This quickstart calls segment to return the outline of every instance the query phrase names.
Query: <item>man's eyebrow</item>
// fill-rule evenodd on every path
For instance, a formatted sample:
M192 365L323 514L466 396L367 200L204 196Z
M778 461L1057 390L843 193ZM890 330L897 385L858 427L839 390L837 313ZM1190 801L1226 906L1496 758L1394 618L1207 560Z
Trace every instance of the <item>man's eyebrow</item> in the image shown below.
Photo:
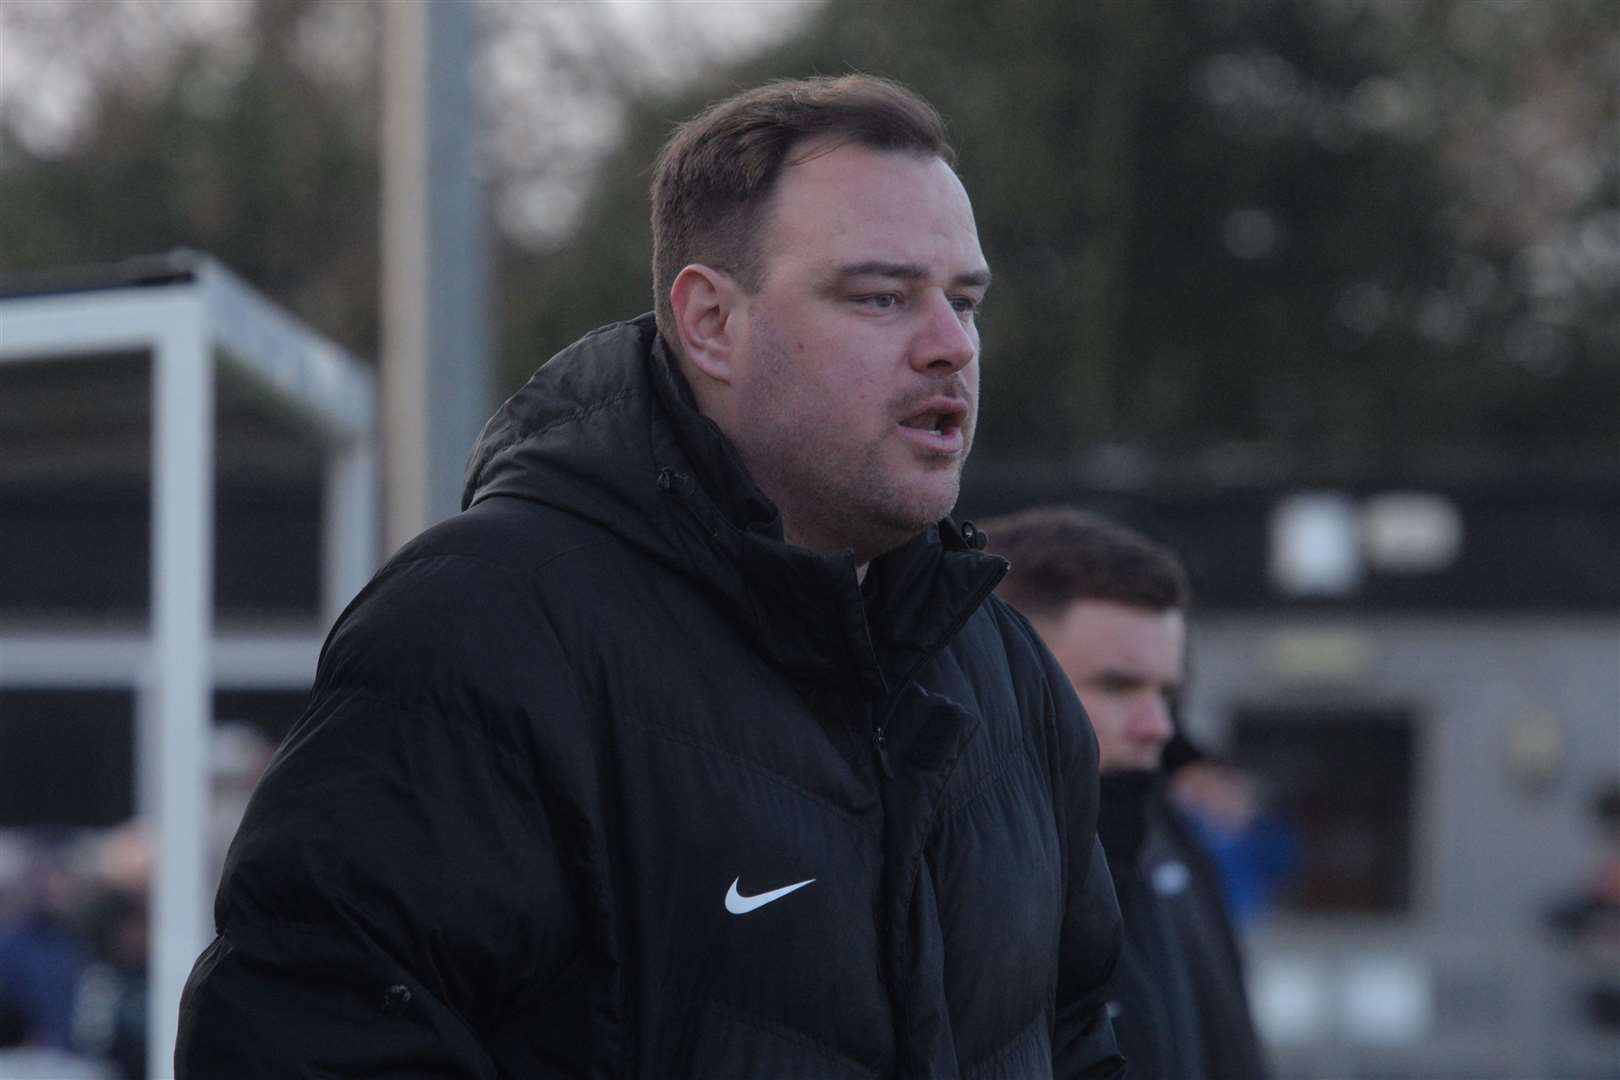
M930 276L927 270L920 265L876 260L869 260L864 262L842 265L836 269L837 278L873 276L894 278L909 281L925 280ZM955 275L952 279L952 284L958 286L988 288L992 275L987 267Z

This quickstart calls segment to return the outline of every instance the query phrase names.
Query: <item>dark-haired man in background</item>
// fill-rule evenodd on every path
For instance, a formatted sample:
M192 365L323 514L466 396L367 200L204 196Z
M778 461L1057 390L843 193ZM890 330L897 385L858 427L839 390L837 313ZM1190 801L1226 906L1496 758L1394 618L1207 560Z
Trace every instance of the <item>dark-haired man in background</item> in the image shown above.
M599 329L549 361L491 420L472 456L462 512L397 553L338 621L323 652L311 703L264 776L230 852L216 906L217 938L197 963L183 1002L177 1062L182 1077L1067 1077L1111 1075L1118 1065L1103 991L1119 951L1118 912L1096 835L1097 746L1071 687L1025 621L991 594L1005 567L950 518L977 416L980 305L991 277L938 114L894 83L856 76L771 84L727 99L678 129L658 160L652 188L656 315Z
M1175 702L1185 676L1185 616L1191 597L1185 571L1174 552L1114 522L1079 510L1056 507L1034 509L985 523L985 535L1012 566L998 591L1030 618L1077 689L1097 733L1103 779L1099 826L1125 924L1126 946L1111 989L1110 1008L1131 1079L1156 1080L1261 1080L1266 1069L1248 1005L1239 952L1215 867L1166 795L1166 749L1173 748L1179 765L1195 752L1175 728Z

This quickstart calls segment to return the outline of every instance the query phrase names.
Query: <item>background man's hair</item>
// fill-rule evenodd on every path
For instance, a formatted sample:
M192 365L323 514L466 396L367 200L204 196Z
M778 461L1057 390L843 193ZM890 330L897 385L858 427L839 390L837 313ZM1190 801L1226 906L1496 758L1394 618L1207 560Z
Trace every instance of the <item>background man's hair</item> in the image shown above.
M774 188L790 152L804 139L828 137L835 145L852 142L870 148L936 156L954 166L956 156L946 140L943 119L931 105L898 83L872 76L850 75L770 82L718 102L676 128L655 163L651 185L654 293L657 323L666 341L678 348L668 291L682 267L696 261L727 273L751 294L763 283L762 233Z
M1002 597L1029 617L1054 617L1078 600L1111 601L1154 611L1187 608L1192 596L1184 566L1171 549L1102 516L1070 507L1038 507L981 523L990 550L1007 558L1012 567L997 590Z

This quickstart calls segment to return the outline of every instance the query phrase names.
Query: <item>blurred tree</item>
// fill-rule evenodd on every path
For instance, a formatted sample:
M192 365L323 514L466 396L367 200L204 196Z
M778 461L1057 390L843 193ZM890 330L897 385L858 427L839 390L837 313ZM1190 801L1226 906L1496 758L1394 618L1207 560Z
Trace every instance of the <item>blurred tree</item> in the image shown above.
M1361 470L1425 460L1613 458L1620 446L1613 402L1620 399L1620 7L1611 0L1092 0L1042 0L992 7L955 0L919 5L827 0L799 22L764 17L782 5L601 6L482 0L487 38L476 72L486 99L486 158L501 225L502 368L510 386L586 328L651 307L645 191L649 163L672 123L715 96L770 76L865 70L894 75L932 98L948 116L997 280L985 316L985 404L979 459L1066 461L1126 478L1131 468L1192 461L1247 469L1280 458ZM0 271L78 264L189 245L215 253L315 325L366 356L376 351L376 4L340 0L264 0L185 6L154 0L33 1L0 5L0 90ZM66 135L43 139L16 76L18 45L76 61L85 99ZM746 57L773 24L778 45ZM74 97L58 84L29 105Z
M118 41L105 41L85 118L64 145L36 148L20 137L13 109L0 126L0 271L23 271L100 262L187 246L210 252L313 324L363 355L374 355L377 339L377 99L372 5L326 5L314 0L273 0L235 7L250 25L228 39L187 36L178 21L188 5L126 5L122 26L150 31L177 44L164 64L118 52ZM105 32L109 4L65 4L35 12L62 47ZM340 64L320 62L335 36L354 48ZM16 49L20 27L6 27L4 48Z
M937 103L949 119L997 281L984 316L986 367L980 457L1103 463L1111 469L1201 459L1245 469L1280 458L1357 471L1443 458L1464 463L1490 455L1610 456L1620 447L1620 341L1614 324L1620 273L1615 66L1620 53L1620 8L1605 0L1550 0L1527 6L1448 0L1396 5L1365 0L1115 0L1033 3L998 9L958 0L922 6L831 0L803 34L767 55L711 76L699 87L639 101L620 151L603 169L574 239L557 250L509 253L507 359L512 379L587 327L649 307L645 171L670 124L726 90L772 76L864 70L897 76ZM1530 214L1523 204L1540 189L1531 178L1505 200L1476 173L1497 140L1557 119L1556 144L1583 169L1581 195ZM1537 302L1537 267L1580 259L1585 276L1567 285L1556 310ZM1567 232L1563 256L1542 248Z
M380 0L223 0L217 3L175 3L171 0L5 0L0 3L0 273L99 263L186 246L207 250L308 321L367 358L378 344L378 154ZM793 14L812 0L781 0L766 12L730 7L720 28L692 18L716 12L714 0L630 11L615 6L478 0L482 37L472 75L482 100L481 132L486 176L508 251L555 239L589 190L595 161L613 141L625 101L666 92L702 66L735 56L791 28Z

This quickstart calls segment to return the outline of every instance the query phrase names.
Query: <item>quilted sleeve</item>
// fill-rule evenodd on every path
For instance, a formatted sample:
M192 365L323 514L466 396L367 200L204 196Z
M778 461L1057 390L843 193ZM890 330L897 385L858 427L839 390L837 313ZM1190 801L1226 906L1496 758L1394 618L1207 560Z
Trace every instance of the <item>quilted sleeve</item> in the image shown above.
M457 580L452 590L414 589L402 605L396 588L353 607L328 645L312 701L261 781L231 849L214 911L218 936L197 962L182 999L176 1076L251 1078L340 1076L494 1078L497 1070L489 1050L514 1012L566 1026L577 1019L555 991L579 947L579 884L564 871L574 838L558 822L567 797L549 778L563 774L525 730L537 725L584 729L578 699L563 690L517 701L502 685L501 659L468 613L493 611L475 579ZM563 685L546 674L562 660L547 654L544 641L530 641L525 648L530 685Z
M1114 1077L1122 1074L1124 1065L1107 1012L1107 986L1119 959L1122 940L1120 912L1101 844L1097 837L1098 791L1098 754L1094 731L1072 686L1048 651L1037 639L1036 646L1047 687L1059 762L1058 789L1066 818L1060 823L1065 845L1065 908L1061 933L1053 1053L1056 1078Z

